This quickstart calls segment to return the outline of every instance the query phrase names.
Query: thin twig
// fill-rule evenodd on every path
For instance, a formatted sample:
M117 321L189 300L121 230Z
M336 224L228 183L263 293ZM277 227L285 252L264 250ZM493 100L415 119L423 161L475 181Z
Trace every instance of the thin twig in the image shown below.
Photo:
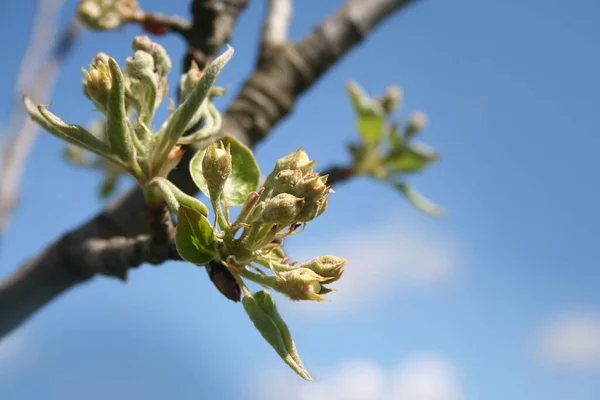
M146 12L138 9L134 14L123 16L123 21L126 22L140 24L143 29L150 33L157 35L162 35L171 32L178 33L187 39L193 25L180 16L168 16L160 13Z

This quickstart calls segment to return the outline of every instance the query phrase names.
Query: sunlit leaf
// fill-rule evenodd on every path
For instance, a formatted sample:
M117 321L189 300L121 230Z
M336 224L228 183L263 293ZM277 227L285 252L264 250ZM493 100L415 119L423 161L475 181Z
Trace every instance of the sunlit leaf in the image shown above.
M278 354L298 375L307 380L312 379L299 357L289 329L277 311L274 301L270 293L264 290L256 293L252 296L245 296L242 302L245 310L257 329L268 343L271 345Z
M408 146L393 149L386 158L386 162L389 168L394 172L414 172L419 171L439 158L439 155L428 147L424 145L416 143L413 143Z
M209 221L201 214L195 210L184 206L180 206L178 214L178 218L176 230L176 246L180 256L185 260L200 265L205 264L214 258L215 252L214 246L216 241L213 230Z
M222 194L222 200L229 205L242 205L245 201L249 193L256 190L258 186L260 178L260 170L254 157L251 150L232 137L227 136L222 139L225 148L230 145L232 161L232 171L225 184ZM198 187L205 195L210 196L207 184L202 172L202 161L206 150L202 150L195 155L190 163L190 171L192 178Z

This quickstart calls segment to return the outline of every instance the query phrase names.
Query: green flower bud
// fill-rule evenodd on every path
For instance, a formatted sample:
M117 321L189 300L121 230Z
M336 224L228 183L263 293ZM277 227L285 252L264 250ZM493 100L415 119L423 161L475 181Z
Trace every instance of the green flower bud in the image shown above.
M145 52L151 55L154 61L156 67L156 71L159 76L166 76L170 71L172 67L172 62L164 47L157 43L151 41L151 39L147 36L137 36L132 43L132 48L134 52L141 51Z
M311 198L320 198L327 194L330 190L330 187L326 186L326 183L328 176L320 176L315 173L313 174L309 174L304 177L300 183L296 186L294 194L300 197Z
M215 202L220 195L227 179L232 171L232 160L229 148L225 149L219 148L212 141L207 148L202 162L203 174L207 184L211 199Z
M188 96L201 79L202 73L199 68L196 62L192 61L190 68L187 73L183 74L180 79L180 101L183 102Z
M103 59L96 57L93 64L89 64L89 72L82 68L84 78L82 82L84 94L94 103L98 110L104 113L106 112L107 103L112 86L112 78L110 70L108 66L108 61L104 62Z
M308 222L314 219L319 215L322 214L321 207L322 209L322 204L319 199L313 198L308 198L300 214L298 215L297 222L301 222L303 223Z
M400 88L396 86L392 86L387 88L386 92L384 94L379 100L379 102L387 115L391 114L396 111L402 99L402 92Z
M283 170L293 170L300 169L304 174L308 173L312 173L312 170L316 162L310 160L306 152L300 149L297 150L297 151L286 156L278 160L276 164L275 168L273 172L276 174Z
M310 269L301 267L290 271L279 272L280 281L276 288L279 291L287 295L293 300L310 300L321 301L326 299L320 295L323 290L322 283L328 280Z
M269 200L261 214L261 218L263 222L278 224L284 226L295 223L304 205L305 201L304 199L296 197L287 193L281 193Z
M118 12L112 3L117 3L114 1L110 2L95 0L82 0L78 6L77 13L79 18L88 28L98 30L109 30L118 27L121 23L121 19Z
M311 270L322 277L327 279L321 283L327 284L338 280L344 272L344 267L348 260L339 257L328 255L324 255L315 258L308 262L301 265L300 268L306 268Z
M275 177L273 185L273 193L276 194L283 193L287 193L296 194L294 190L297 185L302 181L302 172L300 169L292 170L285 169L280 171Z
M428 121L426 114L422 112L418 111L411 114L407 123L405 136L411 137L425 129Z

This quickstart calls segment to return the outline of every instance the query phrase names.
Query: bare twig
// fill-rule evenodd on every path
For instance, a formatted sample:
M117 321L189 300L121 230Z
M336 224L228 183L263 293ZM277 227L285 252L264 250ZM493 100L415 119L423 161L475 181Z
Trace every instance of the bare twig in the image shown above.
M279 53L272 62L266 63L254 72L224 115L224 132L234 136L247 145L253 146L266 136L273 126L289 114L296 98L303 93L370 30L387 16L409 4L412 0L350 0L341 10L321 23L311 34L288 50ZM90 239L106 239L115 236L133 237L149 232L143 211L143 196L141 190L135 188L93 219L70 233L71 240L60 239L20 268L0 286L0 336L3 336L65 290L87 280L92 276L85 260L73 253L73 249ZM171 177L180 188L190 191L195 190L186 168L182 166ZM204 43L212 43L206 47L199 47L197 42L193 47L195 53L208 49L215 52L219 49L213 40L204 39ZM194 4L200 6L215 2L208 0L195 0ZM199 58L206 61L215 54L208 51ZM235 1L229 3L247 3L241 0ZM194 26L198 23L195 16ZM215 35L216 30L209 30Z
M259 58L259 64L271 58L274 52L286 43L288 36L288 31L292 16L292 0L268 0L267 14L264 22L261 40Z
M123 16L124 22L135 23L140 24L143 29L152 34L161 35L170 32L178 33L187 39L193 25L179 16L168 16L160 13L146 12L138 10L130 15Z
M4 233L11 215L17 203L19 184L24 167L31 148L36 139L39 128L28 116L22 104L22 97L25 92L30 92L31 96L38 100L45 100L51 91L59 72L62 63L72 47L81 29L79 23L73 22L55 43L52 51L46 59L45 54L46 49L51 47L55 37L54 32L57 12L61 6L64 0L40 0L34 23L34 28L28 49L22 61L19 72L9 121L5 129L3 156L1 162L2 168L0 172L0 236Z

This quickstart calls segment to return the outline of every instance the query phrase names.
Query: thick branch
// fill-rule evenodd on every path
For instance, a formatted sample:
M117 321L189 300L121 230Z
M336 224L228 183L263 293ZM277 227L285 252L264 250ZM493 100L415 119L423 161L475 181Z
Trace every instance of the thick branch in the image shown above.
M220 48L230 40L232 32L238 17L248 4L249 0L225 0L222 2L215 0L193 0L191 7L191 11L193 18L192 28L188 34L188 53L184 61L184 72L188 69L192 60L195 60L198 65L201 69L211 61L217 54Z
M363 39L365 35L386 17L416 0L351 0L336 13L325 20L301 41L291 46L286 46L269 62L262 64L247 80L225 114L223 131L236 136L247 136L250 144L254 144L263 139L274 126L292 111L296 99L310 87L336 62Z
M286 43L288 36L288 31L292 16L292 0L268 0L268 6L262 33L259 56L259 65L270 59L277 50Z
M351 0L338 12L327 19L303 40L281 52L270 62L263 65L248 79L224 116L224 132L235 136L244 143L252 146L264 138L272 127L291 112L295 99L306 90L369 31L386 16L412 2L411 0ZM0 286L0 337L5 334L66 289L90 278L90 271L81 257L70 253L70 244L77 243L81 244L90 239L106 239L115 236L133 237L148 232L148 225L142 212L143 196L139 189L134 189L95 218L66 236L75 241L65 243L63 239L53 244L34 259L23 266L6 282ZM220 47L208 40L196 39L190 43L194 57L205 62L213 56ZM187 171L186 162L182 161L182 166L176 169L171 179L180 187L192 191L193 185ZM223 10L239 5L247 1L225 0ZM195 0L194 7L206 7L216 2L207 0ZM200 49L213 49L214 53L199 54ZM225 13L224 22L231 18L232 13ZM194 13L194 26L201 22ZM209 31L216 35L220 30Z

